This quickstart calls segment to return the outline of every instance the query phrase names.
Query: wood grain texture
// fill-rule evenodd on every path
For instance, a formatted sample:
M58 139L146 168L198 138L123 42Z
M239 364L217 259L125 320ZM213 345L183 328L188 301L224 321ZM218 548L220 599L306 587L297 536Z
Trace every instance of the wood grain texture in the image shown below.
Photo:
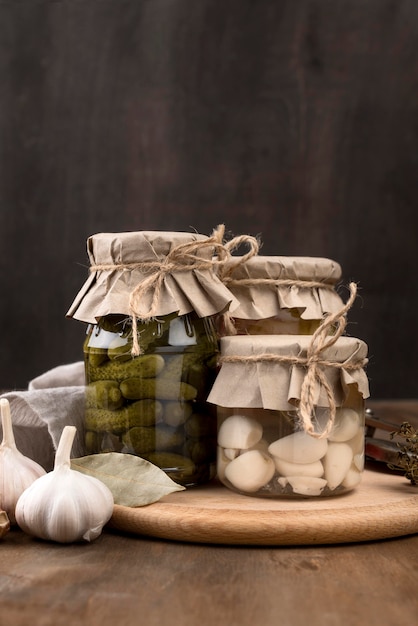
M0 568L2 620L16 626L31 624L46 626L136 626L140 620L151 626L216 626L220 621L237 626L252 626L257 623L274 626L279 622L293 626L303 626L308 623L314 626L334 625L409 626L415 623L417 614L416 575L418 564L418 536L347 545L259 547L204 545L148 539L108 530L92 544L64 546L34 540L15 529L2 540Z
M418 609L416 578L418 567L418 534L391 539L345 544L261 546L201 544L150 538L108 528L91 544L60 545L33 539L15 528L1 540L0 581L1 621L16 626L115 626L136 626L139 622L152 626L216 626L220 622L238 626L266 625L310 626L410 626L415 623ZM380 405L380 410L390 416L401 411L405 401L391 401ZM410 415L416 416L418 403L409 406ZM403 500L403 486L398 496ZM415 511L410 517L416 519Z
M160 501L146 507L130 508L116 505L110 526L128 532L175 540L205 543L259 545L305 545L346 543L382 539L418 533L418 517L415 513L418 506L418 489L412 487L405 478L395 475L366 470L361 485L350 493L340 497L297 500L250 498L233 493L216 483L166 496Z
M1 0L0 5L0 141L1 281L0 322L3 329L0 370L2 388L24 388L29 380L52 366L80 359L84 326L64 318L68 307L87 276L86 238L94 232L153 229L209 232L222 221L232 234L262 234L264 254L328 256L342 263L344 282L358 281L361 295L351 313L349 332L369 343L371 389L375 397L415 397L414 354L418 347L414 331L418 294L411 280L416 261L417 219L416 215L418 48L418 4L413 0L339 0L259 0L198 0ZM402 371L390 365L395 362L406 364Z

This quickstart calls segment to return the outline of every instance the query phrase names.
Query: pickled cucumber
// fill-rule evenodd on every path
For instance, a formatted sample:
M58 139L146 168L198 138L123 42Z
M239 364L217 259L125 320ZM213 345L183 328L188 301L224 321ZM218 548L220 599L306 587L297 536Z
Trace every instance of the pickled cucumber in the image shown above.
M87 355L87 359L89 367L93 367L93 368L101 366L105 362L107 361L107 350L100 348L89 348L86 353Z
M187 439L183 449L184 455L191 458L195 464L202 464L211 461L215 462L216 458L216 439L205 438L207 439Z
M170 426L174 427L178 427L182 424L189 418L193 411L193 407L191 402L172 401L168 401L163 403L163 421Z
M133 358L128 361L122 362L116 360L108 361L96 367L90 366L88 370L88 377L91 382L105 379L120 382L128 378L134 377L151 378L157 376L163 369L165 365L164 358L160 355L155 354L143 355Z
M203 437L216 436L216 431L217 427L216 420L209 414L203 414L193 413L190 417L186 422L184 427L186 435L193 438L199 438Z
M104 409L99 409L87 408L85 418L86 429L92 431L108 431L114 433L120 433L134 426L151 426L162 417L163 409L161 402L151 399L143 399L133 403L121 409L113 411Z
M176 453L166 452L150 452L144 455L148 461L169 472L171 477L175 480L179 480L180 481L193 475L195 471L195 465L191 459Z
M120 389L123 396L128 399L157 398L160 400L193 400L197 394L197 390L189 384L182 382L178 382L174 380L162 378L156 379L152 378L146 379L136 377L132 377L122 381L120 384Z
M166 355L166 363L164 373L164 375L177 379L193 364L201 361L202 357L202 352L194 350L193 352L187 352L185 351L179 354L169 355L171 354Z
M154 428L137 426L130 429L122 438L124 443L128 448L132 448L135 453L141 456L146 453L161 449L165 451L171 448L175 448L183 444L184 440L183 434L177 430L158 427Z
M110 344L107 350L107 357L112 361L124 362L129 361L132 359L131 349L132 351L132 343L121 342L118 337L118 341L115 341Z
M123 404L124 400L118 384L117 382L110 380L100 380L89 384L86 388L86 406L89 408L96 408L114 410L120 408Z

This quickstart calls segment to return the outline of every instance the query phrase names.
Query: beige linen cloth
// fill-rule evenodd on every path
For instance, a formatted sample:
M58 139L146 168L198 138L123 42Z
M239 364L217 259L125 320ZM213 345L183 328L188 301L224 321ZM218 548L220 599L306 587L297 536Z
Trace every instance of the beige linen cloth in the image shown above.
M9 400L14 433L17 447L20 452L39 463L46 471L50 471L53 467L56 449L64 426L73 425L78 429L74 442L71 456L75 458L85 454L83 446L84 396L85 387L84 368L84 363L81 361L56 367L31 380L27 390L6 392L0 396Z

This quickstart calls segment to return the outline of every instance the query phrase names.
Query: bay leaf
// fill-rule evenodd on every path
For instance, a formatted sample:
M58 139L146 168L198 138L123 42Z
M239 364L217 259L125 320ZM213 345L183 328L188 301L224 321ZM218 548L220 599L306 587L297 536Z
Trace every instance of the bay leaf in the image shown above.
M82 457L71 459L71 468L82 473L93 476L101 481L109 488L113 495L115 504L131 507L143 506L157 501L166 495L186 488L174 482L165 472L155 465L140 457L124 453L110 452L90 455Z

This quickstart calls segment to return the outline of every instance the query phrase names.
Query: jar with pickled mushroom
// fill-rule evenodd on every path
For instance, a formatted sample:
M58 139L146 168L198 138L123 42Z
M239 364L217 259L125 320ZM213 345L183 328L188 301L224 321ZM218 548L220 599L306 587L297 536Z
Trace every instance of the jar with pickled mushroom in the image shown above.
M339 337L312 356L310 337L291 335L225 337L221 339L221 367L208 399L216 405L218 414L217 455L217 474L220 481L231 490L245 495L269 498L293 498L335 496L350 490L360 484L364 463L364 400L368 395L368 382L364 369L366 362L367 346L363 341L350 337Z
M340 309L343 303L335 288L341 277L341 266L336 262L327 258L313 257L269 256L256 255L243 262L232 259L222 267L220 275L221 279L239 301L239 307L221 317L218 331L220 335L243 334L312 334L319 326L325 315L334 313Z
M89 237L88 248L91 264L91 275L75 300L67 315L88 323L84 348L86 383L85 439L87 454L113 451L138 455L160 467L177 483L188 486L208 481L214 476L216 464L216 412L207 397L217 372L218 341L214 323L215 315L229 306L234 298L213 271L214 243L211 238L194 233L144 231L135 233L103 233Z

